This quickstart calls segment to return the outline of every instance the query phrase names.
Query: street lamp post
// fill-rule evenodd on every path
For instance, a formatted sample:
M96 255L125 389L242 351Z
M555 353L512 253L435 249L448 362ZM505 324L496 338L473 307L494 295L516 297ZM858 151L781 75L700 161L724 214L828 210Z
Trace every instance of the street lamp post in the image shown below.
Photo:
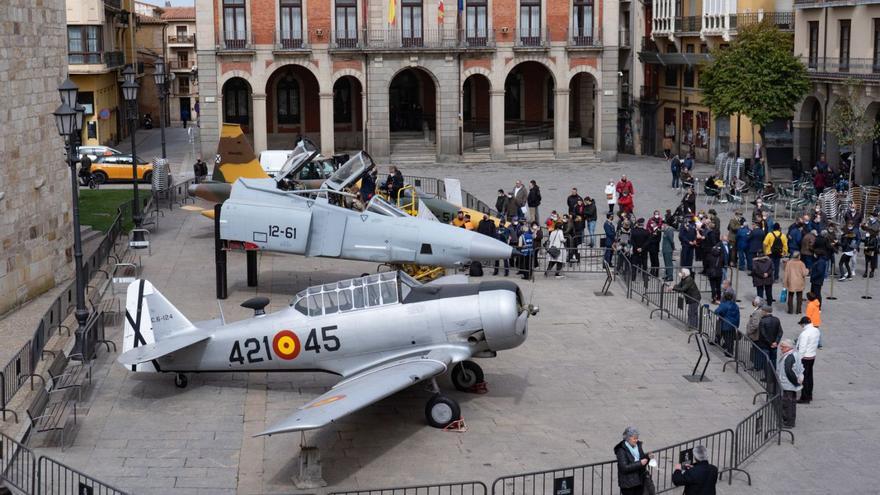
M74 235L74 250L76 301L75 317L78 325L75 334L75 343L74 354L79 354L84 361L88 359L84 338L85 329L90 313L85 304L85 275L82 262L82 246L78 200L79 191L76 166L77 148L80 142L85 107L76 104L78 88L68 77L58 88L62 103L53 113L59 135L64 139L67 165L70 169L72 193L72 216Z
M168 92L167 89L167 80L165 68L165 62L163 57L159 57L154 64L154 81L157 87L160 104L160 124L161 146L161 155L163 159L167 158L166 153L165 126L165 103Z
M137 95L139 86L135 79L136 74L134 68L130 65L123 71L124 81L122 85L123 97L127 105L127 112L131 137L132 172L134 203L132 211L132 220L136 228L140 230L143 219L139 198L137 170L136 140L135 137L138 116Z

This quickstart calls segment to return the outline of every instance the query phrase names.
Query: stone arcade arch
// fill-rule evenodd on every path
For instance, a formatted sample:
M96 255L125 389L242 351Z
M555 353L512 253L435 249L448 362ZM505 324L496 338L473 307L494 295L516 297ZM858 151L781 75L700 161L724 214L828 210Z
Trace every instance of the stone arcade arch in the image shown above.
M481 73L474 73L465 79L462 85L462 113L463 135L463 151L485 151L489 149L490 143L490 103L491 83L488 77Z
M504 134L505 150L510 151L526 149L554 149L554 123L556 115L556 81L552 70L546 65L538 61L528 60L514 65L507 74L504 81L504 113L505 125Z
M292 149L298 136L307 136L320 146L321 134L320 86L317 77L309 68L298 64L286 64L275 69L265 81L265 102L266 113L263 117L267 136L267 149Z

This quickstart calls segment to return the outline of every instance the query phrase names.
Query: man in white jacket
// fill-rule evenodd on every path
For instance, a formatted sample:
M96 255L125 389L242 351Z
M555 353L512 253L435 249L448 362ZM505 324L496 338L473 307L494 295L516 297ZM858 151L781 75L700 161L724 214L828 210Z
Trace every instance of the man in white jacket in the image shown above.
M609 213L613 213L614 207L618 201L618 194L616 190L616 186L614 181L610 180L606 186L604 191L606 196L607 201L609 210L608 209Z
M797 352L800 357L804 370L804 375L803 386L798 404L808 404L812 401L813 383L813 369L815 361L820 334L818 328L814 326L809 318L805 316L800 319L799 324L804 328L797 339Z

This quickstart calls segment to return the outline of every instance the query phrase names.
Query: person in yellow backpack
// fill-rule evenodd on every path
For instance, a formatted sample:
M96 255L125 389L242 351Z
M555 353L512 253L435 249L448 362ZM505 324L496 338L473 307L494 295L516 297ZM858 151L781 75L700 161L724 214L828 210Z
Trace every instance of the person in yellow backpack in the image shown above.
M764 254L770 257L773 263L774 271L774 281L778 281L781 261L781 258L788 255L788 241L787 237L781 230L779 223L774 223L772 229L764 238L763 244Z

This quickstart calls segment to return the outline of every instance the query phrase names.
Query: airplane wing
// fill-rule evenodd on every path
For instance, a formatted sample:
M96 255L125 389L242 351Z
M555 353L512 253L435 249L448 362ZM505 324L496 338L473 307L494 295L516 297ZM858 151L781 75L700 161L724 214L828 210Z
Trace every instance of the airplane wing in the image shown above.
M159 340L155 342L130 349L118 357L117 361L124 366L130 366L154 360L176 351L211 338L211 333L201 332L193 332Z
M343 381L321 396L301 407L291 415L255 436L259 436L320 428L342 417L380 400L423 380L428 379L445 372L451 359L425 357L393 362L379 368L370 369Z

